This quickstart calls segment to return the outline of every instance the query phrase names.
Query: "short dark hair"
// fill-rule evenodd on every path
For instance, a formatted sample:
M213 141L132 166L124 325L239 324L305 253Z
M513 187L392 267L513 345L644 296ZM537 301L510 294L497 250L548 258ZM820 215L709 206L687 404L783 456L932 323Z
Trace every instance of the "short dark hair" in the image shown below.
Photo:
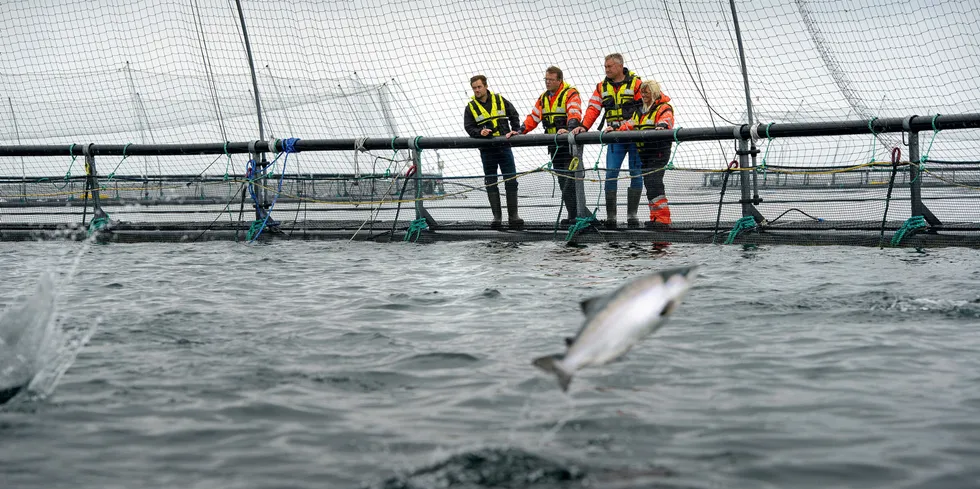
M554 74L558 77L558 81L563 81L563 73L561 69L555 66L550 66L546 69L546 73Z
M487 79L487 77L481 74L479 74L470 78L470 85L477 81L482 81L482 82L484 86L488 86Z

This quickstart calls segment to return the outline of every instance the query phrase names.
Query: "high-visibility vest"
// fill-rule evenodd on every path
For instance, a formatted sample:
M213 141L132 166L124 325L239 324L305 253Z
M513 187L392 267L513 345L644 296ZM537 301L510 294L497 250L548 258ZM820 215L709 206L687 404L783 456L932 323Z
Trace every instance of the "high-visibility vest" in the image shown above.
M547 91L540 96L542 111L542 122L546 133L551 134L557 133L558 129L567 129L568 118L567 115L567 96L570 92L574 93L577 89L566 85L564 89L560 92L555 100L554 106L552 105Z
M499 119L506 119L506 107L502 96L498 94L488 93L488 95L491 100L491 109L489 113L484 107L474 96L469 104L469 109L473 115L477 126L481 129L485 128L493 130L492 136L500 136L499 123Z
M663 102L653 106L649 111L641 114L637 114L634 118L637 122L634 126L634 130L651 130L657 128L657 120L660 114L667 110L673 111L672 105L668 102ZM646 152L658 152L669 151L671 143L671 141L660 141L648 143L638 142L636 144L638 149L642 149Z
M612 122L617 122L632 118L634 112L639 103L635 100L636 92L634 89L634 83L640 79L631 71L617 90L607 79L602 82L601 87L602 105L606 111L605 119L607 123Z

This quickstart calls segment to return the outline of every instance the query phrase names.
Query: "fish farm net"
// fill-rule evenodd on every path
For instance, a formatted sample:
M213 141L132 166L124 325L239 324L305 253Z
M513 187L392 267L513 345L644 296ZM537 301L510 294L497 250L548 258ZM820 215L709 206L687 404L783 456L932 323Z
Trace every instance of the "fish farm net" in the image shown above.
M469 2L205 1L121 5L98 1L85 5L34 0L6 2L0 20L0 44L8 48L0 67L0 240L77 239L93 235L108 241L154 241L328 239L433 241L466 239L723 243L835 244L877 246L980 246L980 50L974 40L980 29L980 8L967 1L810 1L734 2L665 0L644 5L607 1L570 1L557 16L550 2L505 0L490 7ZM579 89L584 111L604 75L604 57L621 52L627 69L645 80L656 80L671 99L676 124L669 130L601 133L602 117L574 139L537 130L514 138L471 139L462 128L474 74L486 75L489 91L505 96L524 123L545 87L542 79L548 66L560 66L566 83ZM609 153L635 141L670 143L667 165L630 172L628 155L614 174ZM480 151L511 149L516 171L487 180ZM547 147L556 145L574 151L579 170L573 175L558 171ZM652 195L640 181L659 172L664 194ZM660 196L670 205L669 226L652 216ZM507 189L516 187L516 213L512 217ZM577 188L573 201L561 196L566 184ZM494 224L495 195L499 195L501 224Z

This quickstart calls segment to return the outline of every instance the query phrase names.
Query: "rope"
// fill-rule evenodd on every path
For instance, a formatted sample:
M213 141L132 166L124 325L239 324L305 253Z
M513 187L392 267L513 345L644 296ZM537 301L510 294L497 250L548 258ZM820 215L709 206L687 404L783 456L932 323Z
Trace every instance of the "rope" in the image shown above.
M583 217L577 217L575 223L570 226L566 235L565 241L568 242L581 231L593 225L597 220L594 213L599 209L597 207L590 215Z
M738 165L737 157L733 157L733 159L729 162L723 178L715 224L714 231L712 235L712 244L715 244L720 223L720 216L722 211L722 207L724 203L724 197L726 190L728 181L733 169L737 169Z
M428 229L428 224L426 219L420 217L416 219L411 222L405 236L404 235L403 241L406 242L410 240L413 235L415 236L413 242L417 242L417 241L421 234L421 231Z
M745 231L755 229L758 227L753 216L744 216L736 222L727 239L726 238L725 244L733 244L735 238Z
M68 169L64 177L65 184L58 189L62 190L70 184L71 174L71 170L78 156L73 154L73 150L76 144L72 143L69 149L69 153L71 156L71 161Z
M270 164L270 166L276 163L276 162L282 154L286 154L280 171L280 175L275 195L268 209L260 211L264 214L263 219L253 221L246 236L247 242L255 242L264 230L274 208L282 192L282 186L289 154L296 152L295 147L295 143L300 140L297 138L288 138L284 140L281 140L283 149ZM255 175L249 181L249 191L257 209L261 209L257 195L254 191L254 181L260 178L266 177L272 173L272 170L262 175L257 175L255 171L256 162L252 158L249 162L252 168L247 171L247 175L250 174ZM272 148L275 149L275 143Z
M910 183L914 183L925 170L925 165L932 147L934 141L939 131L935 123L940 115L938 113L933 116L931 124L933 129L933 135L925 152L920 157L917 171L915 176Z
M224 153L227 159L225 172L223 178L224 181L227 181L229 178L229 171L232 160L231 156L228 151L228 147L229 141L225 141L223 149L224 149Z
M896 247L899 246L904 238L912 235L919 230L929 226L923 216L913 216L906 220L901 227L892 238L891 245Z
M367 151L363 144L367 138L365 137L357 137L354 142L354 155L353 159L354 167L354 173L355 179L360 179L360 173L358 161L358 153Z
M900 160L901 152L900 148L896 147L892 151L892 162L893 168L890 177L886 196L884 212L883 213L879 238L879 243L880 249L883 249L883 236L891 197L895 179L898 168L898 164Z
M775 218L768 221L768 225L772 225L782 217L790 212L797 212L817 222L823 222L824 220L823 218L815 217L797 208L790 208L779 215Z
M106 182L107 183L111 182L115 175L115 172L125 160L128 156L126 153L129 146L133 143L127 143L123 149L123 153L122 158L117 164L113 170L108 175ZM103 185L102 189L104 190L105 188Z
M91 221L87 232L87 236L91 237L94 233L101 229L107 228L110 222L108 215L103 216L105 217L99 217L95 218Z
M876 145L877 139L877 134L873 128L873 124L879 117L874 117L868 121L868 126L870 131L872 135L872 142L873 142L872 146L871 157L868 162L875 162Z
M680 145L681 141L679 141L677 136L679 131L683 127L676 127L673 134L674 141L676 145L671 153L671 157L666 166L664 168L670 170L674 169L673 162L675 158Z
M772 138L769 131L774 122L770 122L766 127L767 146L763 157L760 165L755 168L756 172L760 172L764 174L764 183L766 182L767 160L768 154L770 150L771 146Z

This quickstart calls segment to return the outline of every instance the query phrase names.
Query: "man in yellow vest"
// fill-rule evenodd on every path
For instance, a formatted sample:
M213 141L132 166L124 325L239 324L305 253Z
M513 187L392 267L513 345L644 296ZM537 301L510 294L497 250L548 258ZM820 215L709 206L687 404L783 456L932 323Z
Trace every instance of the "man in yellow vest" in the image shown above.
M527 116L523 125L506 135L507 139L516 134L527 134L536 128L539 123L543 125L546 134L567 134L569 130L579 126L582 118L581 99L578 91L563 80L563 71L554 65L546 68L545 79L546 91L540 95L531 113ZM555 145L548 146L554 171L559 175L560 187L568 217L560 222L563 227L573 224L577 217L576 187L574 177L574 169L570 169L572 155L567 145L561 146Z
M581 126L571 131L576 134L588 130L599 117L600 111L605 110L605 125L617 130L623 122L631 119L634 113L642 104L639 89L641 81L639 76L624 67L624 59L622 54L614 53L606 56L604 66L606 77L597 86L590 100ZM636 145L632 143L608 144L606 163L606 181L604 185L607 217L606 228L616 229L618 179L623 160L628 153L630 182L627 197L627 224L631 227L639 227L639 221L636 215L643 189L643 182L641 176L641 163Z
M506 135L519 126L520 122L518 113L512 104L502 96L489 91L486 75L475 75L469 80L474 95L464 111L464 128L471 138L491 138ZM486 190L493 217L490 228L498 230L501 226L502 213L497 175L498 167L504 180L508 213L508 221L510 229L523 229L524 221L518 215L516 167L512 149L508 147L481 148L480 151L485 177Z

